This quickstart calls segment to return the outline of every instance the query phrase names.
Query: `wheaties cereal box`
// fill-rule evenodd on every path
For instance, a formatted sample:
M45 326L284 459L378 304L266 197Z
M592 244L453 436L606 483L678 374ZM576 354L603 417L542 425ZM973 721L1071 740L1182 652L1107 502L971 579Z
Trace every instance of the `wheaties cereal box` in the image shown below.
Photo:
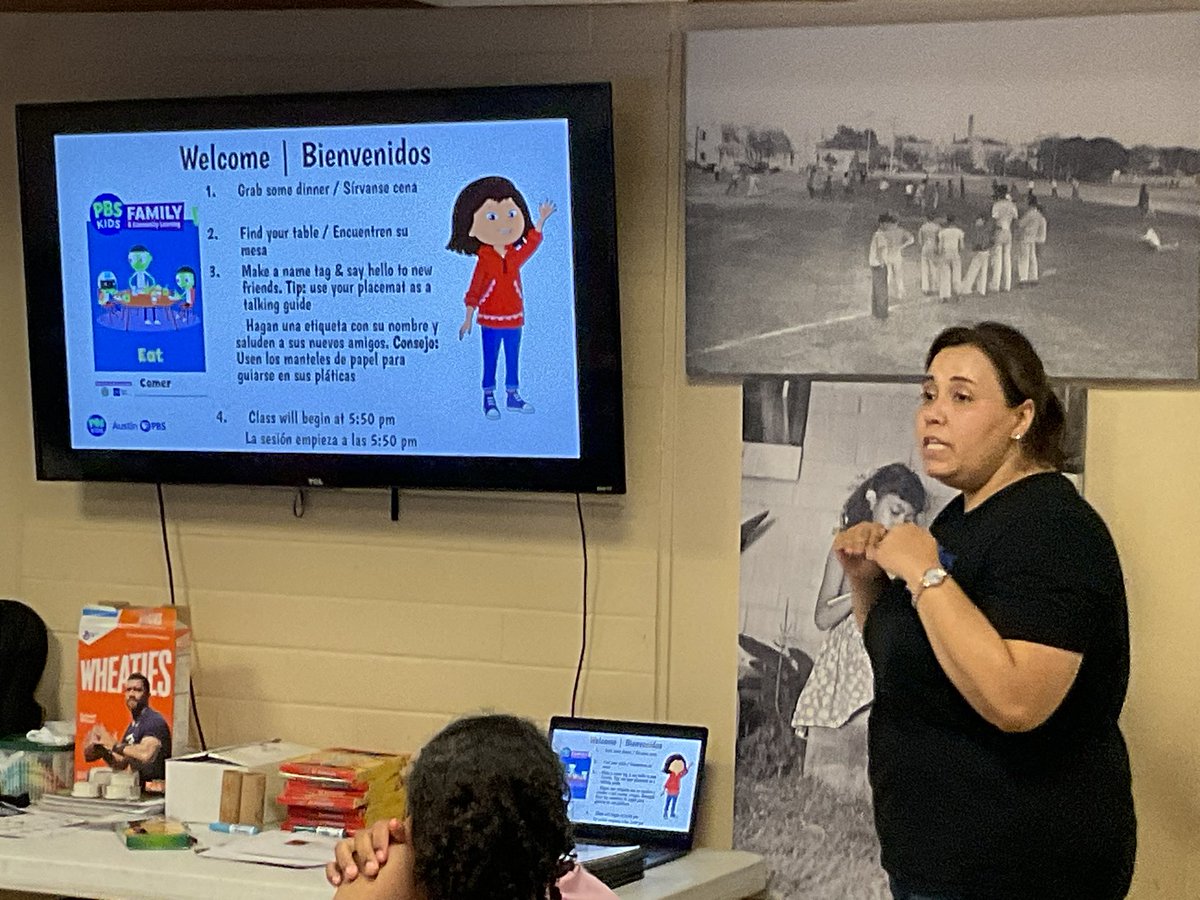
M143 785L160 789L165 777L165 761L173 752L186 753L189 726L190 630L178 617L174 607L140 607L87 606L82 612L79 629L76 708L75 781L87 781L91 768L102 767L137 772Z

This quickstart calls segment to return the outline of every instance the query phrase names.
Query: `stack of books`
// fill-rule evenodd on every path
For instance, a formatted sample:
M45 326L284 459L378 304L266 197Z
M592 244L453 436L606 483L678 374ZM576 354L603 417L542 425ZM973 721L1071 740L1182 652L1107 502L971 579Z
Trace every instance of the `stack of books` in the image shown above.
M282 762L279 770L286 780L283 791L276 800L288 810L282 828L286 830L308 830L323 833L348 835L380 819L404 816L406 807L405 773L412 756L408 754L388 754L341 748L331 748Z

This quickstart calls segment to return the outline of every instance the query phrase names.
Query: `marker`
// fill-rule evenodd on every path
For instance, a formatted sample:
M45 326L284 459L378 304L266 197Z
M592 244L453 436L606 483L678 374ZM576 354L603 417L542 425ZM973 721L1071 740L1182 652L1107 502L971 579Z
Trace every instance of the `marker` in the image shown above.
M258 826L246 824L238 824L219 822L214 822L209 825L210 830L232 834L255 835L261 832Z
M309 833L328 837L343 838L347 836L345 828L329 826L294 825L291 829L292 832Z

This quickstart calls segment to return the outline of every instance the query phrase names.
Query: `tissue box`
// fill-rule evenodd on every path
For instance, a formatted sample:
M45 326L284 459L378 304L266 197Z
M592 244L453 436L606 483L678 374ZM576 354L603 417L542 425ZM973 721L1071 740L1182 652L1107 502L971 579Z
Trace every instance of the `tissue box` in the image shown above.
M223 773L228 770L263 773L267 779L263 813L264 824L281 821L283 810L274 799L282 791L284 779L279 773L279 764L288 759L314 752L314 748L281 741L270 741L230 746L169 759L166 765L167 792L165 814L169 818L187 822L221 822L220 811Z

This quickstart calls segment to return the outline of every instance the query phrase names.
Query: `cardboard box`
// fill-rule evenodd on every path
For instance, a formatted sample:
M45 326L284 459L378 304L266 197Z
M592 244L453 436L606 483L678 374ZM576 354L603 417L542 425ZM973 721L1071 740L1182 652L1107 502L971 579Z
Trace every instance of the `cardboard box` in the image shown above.
M314 748L281 741L272 741L230 746L167 760L167 788L165 813L167 817L189 822L221 822L220 813L223 774L227 771L260 772L266 776L266 789L263 804L263 823L282 821L284 809L274 800L283 789L284 778L279 772L279 763L294 757L314 752Z
M188 745L189 733L190 629L179 619L175 607L125 607L99 605L85 607L80 617L78 648L74 779L87 780L89 770L98 767L131 768L139 772L143 784L162 777L165 759ZM124 748L144 741L145 734L158 735L160 751L145 761L110 752L114 743ZM145 709L135 710L136 700L127 702L127 688L132 682L145 692L142 680L149 686Z

